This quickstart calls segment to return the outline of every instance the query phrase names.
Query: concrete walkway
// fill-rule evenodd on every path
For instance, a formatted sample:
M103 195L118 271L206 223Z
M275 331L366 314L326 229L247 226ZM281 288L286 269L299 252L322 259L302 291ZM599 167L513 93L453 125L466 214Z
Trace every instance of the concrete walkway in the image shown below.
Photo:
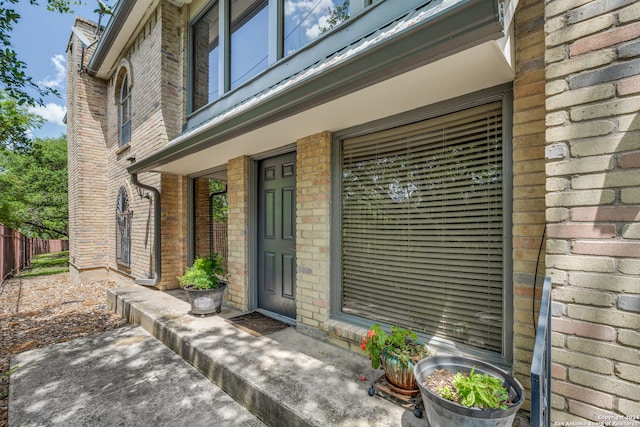
M200 426L215 425L219 426L256 427L265 425L195 369L139 326L128 326L95 336L71 341L19 354L12 359L12 368L16 370L11 376L9 426L181 426L185 425Z
M21 366L11 378L10 426L63 424L68 425L185 425L246 426L259 425L256 418L271 426L403 426L410 427L429 426L425 418L416 418L411 408L406 409L377 396L371 398L367 392L373 380L381 375L381 371L374 371L366 358L303 334L291 327L263 336L253 336L224 320L239 313L226 309L218 316L196 317L189 314L190 304L167 293L136 286L110 289L109 305L134 325L139 325L160 341L154 340L135 326L94 338L76 341L20 355L13 363ZM177 363L175 354L187 361L211 381L211 389L202 383L203 377L184 363ZM175 353L166 354L169 348Z

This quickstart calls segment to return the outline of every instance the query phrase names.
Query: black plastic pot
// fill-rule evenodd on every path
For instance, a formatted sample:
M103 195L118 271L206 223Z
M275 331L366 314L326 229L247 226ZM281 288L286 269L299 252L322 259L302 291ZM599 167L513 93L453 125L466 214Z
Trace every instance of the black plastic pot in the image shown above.
M222 301L224 292L227 286L227 284L223 282L219 282L219 287L214 289L198 290L191 285L184 288L191 304L191 314L203 315L215 313L219 313L221 310Z
M427 358L418 362L414 369L414 374L422 395L425 411L430 427L511 427L518 411L525 399L525 392L523 387L517 379L498 367L482 361L460 356L441 355ZM503 380L504 385L507 389L511 400L514 404L505 409L489 409L469 408L445 399L434 393L423 385L426 379L435 371L443 368L455 373L459 372L466 373L470 372L475 367L475 373L485 373Z

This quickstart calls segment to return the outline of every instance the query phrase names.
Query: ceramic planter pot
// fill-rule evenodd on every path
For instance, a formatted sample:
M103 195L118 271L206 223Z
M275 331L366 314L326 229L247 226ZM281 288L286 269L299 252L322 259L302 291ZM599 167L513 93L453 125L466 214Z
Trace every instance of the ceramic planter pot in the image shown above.
M381 355L381 365L385 373L385 377L390 384L398 389L397 392L404 394L416 395L420 392L414 375L414 370L415 364L410 360L407 367L403 366L399 361L396 355L390 355L384 350ZM427 345L416 340L415 344L429 349Z
M524 401L525 395L524 388L517 379L501 369L495 366L482 361L460 356L439 355L427 358L418 362L414 369L415 377L421 392L426 414L430 427L448 427L452 426L465 427L511 427L517 412ZM508 392L510 399L513 403L508 409L489 409L469 408L445 399L441 397L423 385L425 381L434 371L444 368L454 373L458 372L469 373L475 367L475 373L485 373L501 379Z
M228 284L219 281L218 288L202 290L195 289L192 285L187 286L184 288L188 296L191 306L191 314L203 315L215 313L219 313L221 310L222 301L224 292Z

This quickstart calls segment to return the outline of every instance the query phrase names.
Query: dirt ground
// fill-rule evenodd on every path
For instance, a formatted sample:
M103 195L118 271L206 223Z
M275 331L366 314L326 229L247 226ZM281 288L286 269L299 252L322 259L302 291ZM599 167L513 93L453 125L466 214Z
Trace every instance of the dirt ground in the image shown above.
M122 319L108 310L106 302L106 290L114 285L105 281L74 285L68 282L68 272L49 276L10 279L0 285L0 427L6 427L8 423L8 394L10 383L10 360L13 355L26 351L81 337L97 334L127 325Z

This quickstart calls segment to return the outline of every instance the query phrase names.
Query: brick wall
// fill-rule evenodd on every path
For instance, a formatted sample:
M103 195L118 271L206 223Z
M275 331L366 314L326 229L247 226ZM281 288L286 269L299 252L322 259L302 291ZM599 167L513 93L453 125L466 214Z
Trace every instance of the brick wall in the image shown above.
M329 320L330 282L329 278L330 254L330 202L331 188L330 157L331 134L327 132L322 132L297 141L296 222L296 255L297 263L296 288L297 320L298 324L327 331L325 323Z
M95 46L85 50L84 59L82 55L82 44L75 35L71 39L67 53L67 80L68 84L67 115L68 162L70 261L70 277L72 281L102 279L106 277L106 254L109 241L107 237L107 213L98 208L106 198L106 130L105 126L106 112L106 83L89 77L82 67L86 66ZM95 25L89 21L76 19L75 26L89 37L93 37Z
M543 242L545 217L544 204L545 189L544 152L545 145L544 36L543 26L544 4L538 0L524 0L519 2L515 17L516 76L514 82L514 107L512 144L513 148L513 227L512 231L513 259L513 298L514 320L513 335L514 359L513 368L515 375L529 393L530 387L530 371L535 333L533 319L537 317L544 271L544 252L540 253ZM530 410L530 399L526 399L522 409L526 411ZM534 283L538 284L534 297Z
M70 218L89 218L81 221L74 219L70 234L83 243L82 247L77 245L72 252L86 261L89 256L101 258L92 261L98 268L108 272L109 278L121 283L130 283L137 278L151 278L154 271L154 256L155 248L153 199L145 196L147 189L140 198L126 169L131 163L130 158L139 159L166 145L169 140L180 133L184 116L185 94L184 90L185 32L186 18L183 10L167 2L161 2L142 25L123 53L110 79L106 81L84 74L79 78L70 79L69 90L68 124L70 140L70 167ZM161 214L163 247L171 249L162 252L162 279L157 287L164 289L178 286L176 278L184 269L186 249L186 178L147 173L139 175L139 181L156 188L161 192ZM131 267L117 265L115 259L116 226L114 214L120 187L126 188L133 214L131 232ZM132 132L130 144L120 147L119 96L122 79L126 73L131 89L132 119ZM86 105L74 99L88 92L97 98ZM90 138L77 132L89 133L101 151L97 152L86 143ZM68 61L69 75L73 75L73 61ZM102 110L96 114L96 107L101 106ZM86 52L87 62L92 52ZM85 202L84 194L91 195ZM79 268L87 268L83 263Z
M583 1L553 0L546 3L546 26L547 160L547 200L548 238L546 264L554 284L553 355L553 419L559 421L599 421L606 417L621 415L640 415L640 235L640 170L640 41L640 3L628 0L606 1Z

